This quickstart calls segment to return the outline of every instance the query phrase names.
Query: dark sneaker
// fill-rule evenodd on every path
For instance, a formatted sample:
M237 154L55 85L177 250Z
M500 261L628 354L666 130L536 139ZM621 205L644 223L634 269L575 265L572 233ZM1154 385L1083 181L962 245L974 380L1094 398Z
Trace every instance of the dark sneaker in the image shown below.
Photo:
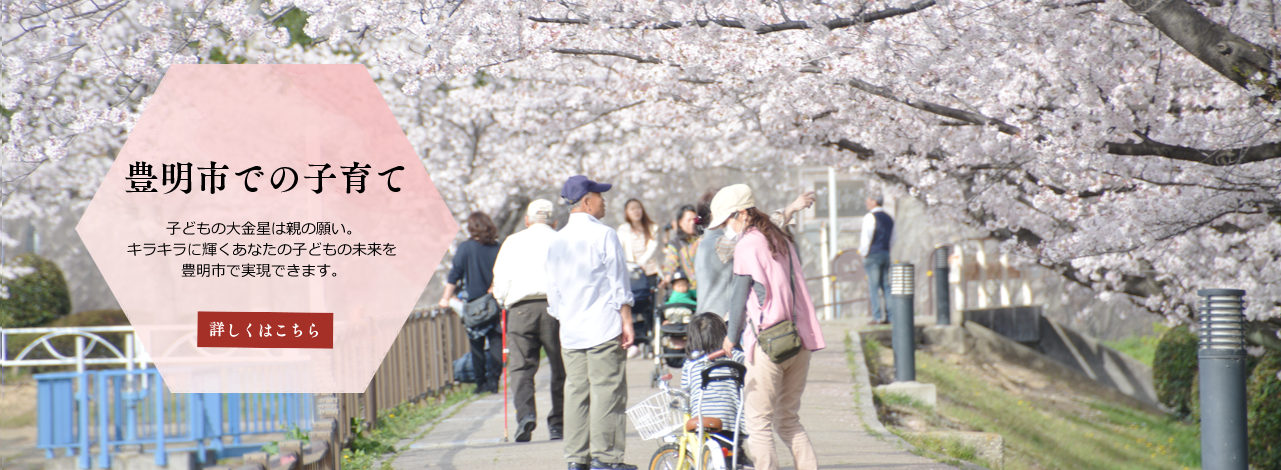
M549 427L549 440L563 440L563 428L559 426Z
M637 466L623 463L605 463L597 458L593 458L591 462L591 470L637 470Z
M536 417L527 417L520 420L515 438L515 442L529 442L533 431L536 427Z
M568 463L568 470L590 470L589 465L580 463Z

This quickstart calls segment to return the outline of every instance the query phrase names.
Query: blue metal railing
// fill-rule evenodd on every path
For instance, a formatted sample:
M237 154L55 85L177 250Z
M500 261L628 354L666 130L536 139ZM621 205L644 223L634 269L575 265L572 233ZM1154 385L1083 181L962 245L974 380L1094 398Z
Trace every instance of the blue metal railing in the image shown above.
M204 393L174 394L166 389L156 369L139 370L103 370L38 374L37 447L46 450L46 457L53 458L57 449L66 449L66 455L76 455L79 469L90 469L92 451L97 450L99 468L111 468L111 452L123 446L135 446L155 453L156 465L167 465L167 452L194 450L199 462L205 463L205 449L213 449L222 458L256 450L263 443L247 444L242 442L242 436L282 432L293 426L309 431L314 420L314 401L311 394L289 393L237 394ZM194 443L194 447L170 448L174 443Z

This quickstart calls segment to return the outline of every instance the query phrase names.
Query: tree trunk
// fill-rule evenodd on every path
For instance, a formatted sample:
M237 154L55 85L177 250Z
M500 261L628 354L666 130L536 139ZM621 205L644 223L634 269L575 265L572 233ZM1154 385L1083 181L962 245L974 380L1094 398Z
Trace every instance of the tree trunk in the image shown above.
M1233 33L1224 26L1214 23L1184 0L1123 0L1125 4L1168 37L1201 61L1232 81L1244 87L1257 73L1270 74L1272 58L1267 50ZM1271 91L1267 97L1271 100L1277 100L1276 91Z

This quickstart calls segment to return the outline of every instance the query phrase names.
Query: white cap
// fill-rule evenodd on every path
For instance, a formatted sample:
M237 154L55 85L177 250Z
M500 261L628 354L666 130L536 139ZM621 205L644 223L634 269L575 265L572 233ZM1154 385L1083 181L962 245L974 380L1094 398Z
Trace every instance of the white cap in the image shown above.
M554 210L553 202L543 199L538 199L530 202L526 212L526 217L532 220L547 222L553 220Z
M714 228L719 227L735 212L757 206L751 188L744 184L735 184L722 189L715 195L710 204L711 212L711 221L707 227Z

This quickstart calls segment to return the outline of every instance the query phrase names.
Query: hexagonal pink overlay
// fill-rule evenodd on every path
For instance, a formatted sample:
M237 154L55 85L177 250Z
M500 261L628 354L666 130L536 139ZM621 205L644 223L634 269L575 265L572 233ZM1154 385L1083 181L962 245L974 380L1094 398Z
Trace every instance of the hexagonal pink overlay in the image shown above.
M459 228L365 67L358 65L176 65L170 68L76 228L172 392L363 392ZM196 346L197 312L333 312L333 349L216 348ZM325 246L370 244L393 245L392 255L325 255ZM172 180L181 181L183 163L190 163L190 193L183 193L184 184L165 183L164 165L172 165ZM235 252L235 244L277 247L272 255ZM346 171L359 183L355 162L366 172L363 194L356 183L348 193ZM271 224L270 234L244 234L244 224ZM243 264L270 264L269 277L244 277L262 267L245 269ZM308 265L328 265L326 277L300 275ZM295 223L302 234L276 234L276 223ZM188 223L208 224L208 234L182 234ZM332 224L338 233L316 234L319 224ZM297 186L287 192L292 178L285 166L297 173ZM257 165L263 174L235 175ZM129 192L148 183L156 192ZM138 162L153 166L149 180ZM280 254L280 243L292 246L288 254ZM327 176L316 193L318 173ZM323 256L310 256L317 243ZM291 265L298 265L297 277L290 277ZM378 175L400 165L404 170ZM309 251L298 255L297 242ZM234 235L228 227L233 223L240 227ZM228 274L234 264L241 276ZM170 233L175 221L181 231Z

